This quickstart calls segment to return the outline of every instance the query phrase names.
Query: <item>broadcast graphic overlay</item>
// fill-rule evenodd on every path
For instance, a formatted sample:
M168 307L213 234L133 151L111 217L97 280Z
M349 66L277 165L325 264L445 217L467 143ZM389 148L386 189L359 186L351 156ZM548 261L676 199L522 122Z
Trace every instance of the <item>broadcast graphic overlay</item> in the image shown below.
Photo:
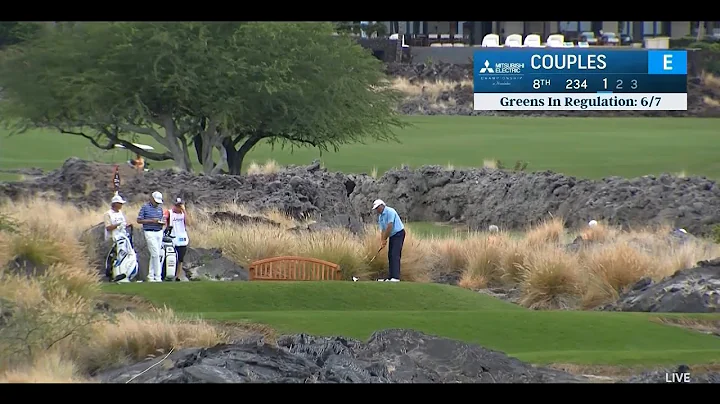
M574 48L488 48L474 52L474 110L481 111L518 110L553 110L557 111L588 110L627 111L631 110L654 111L687 110L687 51L669 50Z

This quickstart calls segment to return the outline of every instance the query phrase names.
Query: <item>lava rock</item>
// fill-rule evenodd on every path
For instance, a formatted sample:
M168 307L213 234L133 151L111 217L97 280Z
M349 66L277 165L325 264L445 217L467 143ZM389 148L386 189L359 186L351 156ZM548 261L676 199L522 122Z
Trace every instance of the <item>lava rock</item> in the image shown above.
M658 369L642 373L638 375L632 376L621 382L628 383L641 383L652 384L661 383L665 384L668 383L667 378L674 373L679 374L686 373L690 373L690 383L720 383L720 373L716 372L698 373L694 373L691 368L686 365L681 365L676 368Z
M126 166L120 166L121 176L121 195L130 202L147 201L151 192L161 191L168 200L179 197L198 207L218 207L230 201L247 205L258 211L274 208L299 220L316 217L324 223L334 226L345 226L356 232L359 227L356 214L347 199L346 176L340 173L329 173L323 170L308 171L305 166L282 170L276 173L240 176L226 175L200 175L172 170L151 170L147 172L137 172ZM0 183L0 195L15 200L51 192L61 201L74 203L84 207L95 207L109 205L109 198L112 194L111 181L114 169L114 165L89 162L72 157L68 159L60 168L33 180L13 183Z
M310 216L316 218L315 230L327 227L342 227L356 233L363 231L363 223L375 223L376 219L370 210L371 202L380 197L399 212L404 221L425 221L463 223L474 229L484 229L493 224L512 230L519 230L548 217L548 213L563 217L569 227L583 227L590 218L625 227L670 223L697 236L709 235L713 225L720 222L720 185L705 177L680 178L667 174L626 179L615 176L598 180L581 179L547 171L535 173L485 168L461 170L451 170L438 166L426 166L412 170L406 167L387 171L379 180L366 175L333 173L322 170L308 171L307 167L292 167L275 174L240 176L222 175L210 176L164 170L127 174L123 179L122 196L131 201L147 201L148 193L159 188L169 199L179 195L194 205L213 210L231 200L258 209L278 209L302 221ZM61 168L35 180L0 184L0 195L16 200L52 191L62 200L82 207L106 205L112 192L108 185L113 172L110 165L90 163L72 157ZM259 220L228 213L216 213L216 219L243 223Z
M484 229L493 224L509 229L520 229L548 217L548 213L563 217L569 227L582 227L591 218L626 227L670 223L693 234L702 235L710 233L712 225L720 222L720 187L716 182L704 177L680 178L666 174L628 179L617 177L611 177L598 180L580 179L548 171L534 173L484 168L478 169L452 170L439 166L424 166L416 170L396 169L388 171L379 180L368 177L358 178L349 199L366 222L375 220L367 205L377 198L381 198L398 211L404 220L465 223L474 229Z
M496 351L450 339L427 335L417 331L393 329L375 332L367 343L341 337L317 337L304 334L280 337L275 345L267 344L262 341L219 346L207 349L185 349L171 354L162 365L157 366L138 376L151 365L147 361L98 374L98 378L104 382L124 383L136 376L135 383L229 383L252 382L279 383L560 383L584 382L584 378L559 371L530 365Z
M655 283L647 279L643 279L633 285L627 293L623 294L617 302L599 308L606 311L653 312L702 313L713 313L720 312L720 258L711 261L699 262L697 267L678 271L673 275Z

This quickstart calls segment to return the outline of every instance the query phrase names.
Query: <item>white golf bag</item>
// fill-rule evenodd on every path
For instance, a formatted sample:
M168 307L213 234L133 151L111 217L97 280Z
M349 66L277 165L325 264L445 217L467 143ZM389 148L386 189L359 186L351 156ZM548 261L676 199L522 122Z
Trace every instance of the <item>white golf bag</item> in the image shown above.
M114 239L114 244L108 254L106 261L106 275L114 282L123 281L127 282L135 278L138 273L138 265L137 256L132 244L132 238L131 234L119 234Z
M163 235L161 254L161 279L171 281L175 279L177 267L177 254L173 242L173 236L170 235L172 231L172 226L168 226Z

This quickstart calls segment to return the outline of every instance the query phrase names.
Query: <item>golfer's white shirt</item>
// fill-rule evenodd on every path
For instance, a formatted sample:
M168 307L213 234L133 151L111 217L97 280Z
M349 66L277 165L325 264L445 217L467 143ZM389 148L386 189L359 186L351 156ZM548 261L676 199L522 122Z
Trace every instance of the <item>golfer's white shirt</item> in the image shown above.
M126 235L126 229L127 221L124 214L120 211L117 212L112 209L106 212L110 219L111 224L119 226L110 232L106 228L105 233L105 239L108 240L109 239L116 240L118 237Z
M176 246L187 246L189 243L189 239L185 223L185 213L176 213L171 210L169 212L170 225L174 227L171 234L174 238L173 239L173 244Z

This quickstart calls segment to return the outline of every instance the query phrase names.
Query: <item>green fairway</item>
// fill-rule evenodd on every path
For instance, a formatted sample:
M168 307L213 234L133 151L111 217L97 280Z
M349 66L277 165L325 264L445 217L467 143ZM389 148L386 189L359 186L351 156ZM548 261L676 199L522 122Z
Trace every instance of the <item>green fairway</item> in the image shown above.
M422 238L427 238L431 237L440 238L446 238L455 236L459 236L461 237L467 234L467 230L462 227L455 227L449 224L417 221L419 222L413 222L407 223L407 227L415 235Z
M453 165L457 167L482 166L484 159L498 158L510 167L518 160L529 161L529 171L550 170L580 177L597 178L615 175L629 177L667 172L720 178L720 133L717 119L689 118L534 118L512 117L423 116L406 118L414 125L398 132L399 143L375 143L343 146L338 153L325 153L321 156L316 149L298 149L292 154L288 151L272 150L266 145L259 145L249 155L245 163L249 164L253 160L262 162L270 158L282 164L309 164L314 158L321 158L326 167L332 170L369 173L375 167L381 175L387 169L405 164L415 167L426 164ZM46 169L56 168L68 157L94 158L109 162L125 162L130 155L122 150L99 152L82 138L45 131L37 131L15 137L0 133L0 168L38 167ZM140 137L139 142L157 146L152 139ZM168 167L171 163L151 162L153 167Z
M533 311L477 293L446 285L406 283L350 282L199 282L191 283L105 285L105 292L141 295L156 305L166 305L182 313L200 315L207 319L266 323L282 333L302 332L320 335L341 335L365 340L376 330L391 328L411 328L429 333L476 343L534 363L572 363L592 365L639 365L687 363L704 364L720 362L720 338L650 321L658 314L572 311Z

